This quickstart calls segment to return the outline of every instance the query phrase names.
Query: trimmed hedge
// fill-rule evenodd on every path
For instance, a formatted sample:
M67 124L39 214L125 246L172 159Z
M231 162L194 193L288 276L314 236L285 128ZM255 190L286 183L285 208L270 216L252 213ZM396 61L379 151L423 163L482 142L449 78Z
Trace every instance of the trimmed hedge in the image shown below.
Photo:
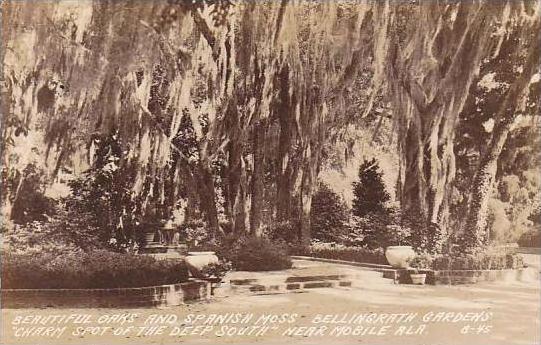
M148 256L115 253L106 251L95 251L81 254L65 254L61 255L45 254L36 255L20 254L2 254L2 288L7 289L79 289L141 287L180 283L188 280L188 269L183 261L156 260Z
M346 247L341 245L331 246L313 245L306 247L294 247L290 248L290 253L293 255L301 255L321 258L341 260L365 263L382 264L387 265L388 261L385 257L383 249L370 249L362 247Z
M515 269L524 267L524 263L522 257L519 255L510 253L506 254L492 254L483 253L475 255L468 255L452 257L448 256L440 256L433 258L432 267L435 270L490 270Z
M519 246L524 247L533 247L537 248L541 247L541 231L536 230L532 230L522 234L518 241Z
M450 256L446 255L427 258L423 264L427 268L438 270L488 270L515 269L524 267L523 257L514 253L481 253L474 255ZM386 265L388 262L383 249L372 249L361 247L347 247L339 244L323 243L316 243L309 246L292 246L288 249L291 255L298 255L365 263L382 264Z
M221 256L231 262L233 268L238 271L268 271L288 269L292 267L292 261L283 246L271 242L267 239L263 238L250 237L241 239L230 248L222 250Z

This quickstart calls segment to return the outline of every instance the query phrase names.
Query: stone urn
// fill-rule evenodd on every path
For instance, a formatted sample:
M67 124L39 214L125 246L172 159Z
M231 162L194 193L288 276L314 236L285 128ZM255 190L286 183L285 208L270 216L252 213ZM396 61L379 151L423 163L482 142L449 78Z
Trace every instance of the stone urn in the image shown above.
M424 273L410 273L411 281L412 279L412 284L419 285L424 285L426 280L426 274Z
M209 264L214 263L216 264L220 262L214 251L203 251L201 252L188 252L188 254L185 258L185 261L192 276L199 278L206 278L201 272L202 269Z
M155 234L155 232L153 231L147 231L149 232L145 232L145 241L147 244L150 243L154 242Z
M396 268L408 268L408 261L415 257L416 254L411 246L390 246L386 248L385 254L386 258L390 265Z
M142 231L144 235L145 243L148 244L153 243L155 242L157 230L159 226L159 223L154 222L150 221L145 221L138 225L138 226L140 230L138 231Z

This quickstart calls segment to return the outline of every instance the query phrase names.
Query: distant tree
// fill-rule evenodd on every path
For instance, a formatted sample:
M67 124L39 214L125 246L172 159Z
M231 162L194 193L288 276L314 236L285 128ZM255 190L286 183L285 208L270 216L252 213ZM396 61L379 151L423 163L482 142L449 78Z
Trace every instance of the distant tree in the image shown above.
M338 195L326 184L320 182L318 189L314 195L312 201L310 221L311 227L311 237L317 239L329 242L338 242L347 230L348 212L347 207Z
M390 196L385 189L380 170L378 161L374 158L371 160L364 160L364 161L359 168L359 181L353 183L353 192L354 196L353 203L353 207L352 211L355 216L362 217L371 214L384 214L388 212L385 204L390 198Z

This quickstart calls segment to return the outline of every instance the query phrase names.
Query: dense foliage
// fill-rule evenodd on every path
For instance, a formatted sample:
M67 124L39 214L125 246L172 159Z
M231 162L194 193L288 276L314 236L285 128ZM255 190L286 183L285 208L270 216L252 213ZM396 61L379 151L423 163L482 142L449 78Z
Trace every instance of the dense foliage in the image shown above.
M73 217L82 218L88 226L98 229L97 235L101 243L115 242L119 247L128 244L136 239L135 233L137 225L143 221L139 209L143 206L134 199L130 190L133 178L130 168L122 163L123 158L122 145L117 133L113 133L103 136L96 136L92 139L93 153L93 164L77 178L68 182L72 193L63 200L67 210Z
M273 242L278 242L276 243L284 242L290 244L299 242L299 230L298 225L293 222L289 221L279 221L277 222L272 222L264 226L262 230L262 235Z
M44 253L40 254L21 254L3 253L2 258L2 288L13 289L78 289L140 287L180 283L188 280L188 271L185 264L181 261L158 261L148 256L142 256L112 253L107 251L95 251L87 253L77 253L58 255Z
M12 200L13 204L13 210L11 218L15 224L23 224L35 221L47 221L49 217L55 215L55 200L43 195L48 183L44 180L44 172L34 164L30 164L23 169L21 178L24 183L21 183L17 197Z
M431 256L427 255L418 255L408 261L408 268L410 268L417 272L420 270L427 269L432 269L433 265L433 259Z
M211 263L205 266L201 269L201 273L204 277L216 279L216 280L221 281L227 273L228 272L232 269L232 264L228 262L224 262L223 260L216 263Z
M179 226L177 230L181 239L191 248L197 248L198 246L207 244L209 241L209 234L207 230L203 221L199 220L192 220L194 221L185 222Z
M348 229L347 225L349 216L349 211L341 198L326 184L320 183L318 189L315 193L312 201L311 210L311 216L310 221L312 238L327 242L335 242L340 241L347 235Z
M511 269L523 268L524 264L521 256L516 254L504 254L481 253L479 254L472 254L457 256L441 256L435 257L432 264L432 268L436 270L488 270Z
M363 217L367 215L376 215L388 213L386 204L390 198L389 194L386 190L382 178L382 174L377 160L374 158L371 160L364 160L359 169L359 180L353 183L353 191L354 197L352 210L353 214L359 217Z
M344 244L351 245L358 245L372 249L379 248L385 248L394 245L412 245L413 233L408 223L403 221L400 212L395 209L389 209L384 213L372 213L362 217L352 217L349 226L350 231L343 241ZM419 233L415 232L416 236Z
M290 248L290 252L294 255L310 256L314 257L348 261L379 264L388 264L384 254L384 250L380 248L376 249L372 249L360 247L353 247L335 243L325 243L314 241L310 246L294 246Z
M231 262L233 269L240 271L269 271L286 269L291 268L292 264L291 260L283 244L272 242L264 238L248 237L237 241L233 246L222 253L225 258Z
M60 208L53 217L46 221L35 221L24 224L5 228L2 234L6 252L21 254L31 254L48 253L52 255L70 253L74 253L103 248L116 249L115 247L109 247L109 243L105 242L99 238L100 230L87 222L87 218L84 213L76 214L69 213Z
M537 230L533 230L523 234L518 240L518 244L523 247L529 247L540 248L541 246L541 231Z

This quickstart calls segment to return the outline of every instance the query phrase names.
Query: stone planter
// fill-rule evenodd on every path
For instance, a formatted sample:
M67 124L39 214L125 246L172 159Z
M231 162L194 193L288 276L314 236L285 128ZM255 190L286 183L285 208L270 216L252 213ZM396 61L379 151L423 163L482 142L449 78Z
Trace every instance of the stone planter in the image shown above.
M396 268L408 268L408 261L412 259L416 255L414 251L411 246L388 246L385 253L386 258L390 265Z
M210 283L211 291L211 295L215 295L215 291L216 289L221 287L222 283L222 279L221 278L213 277L209 277L204 279Z
M424 285L426 280L426 274L424 273L410 273L410 277L412 281L412 284L417 285Z
M145 233L145 240L147 244L153 242L154 242L155 234L155 232L154 231L150 231Z
M201 273L201 269L209 264L214 263L218 263L219 260L215 253L216 252L208 251L206 252L188 252L188 256L185 257L185 261L192 276L199 278L205 278L203 274Z

